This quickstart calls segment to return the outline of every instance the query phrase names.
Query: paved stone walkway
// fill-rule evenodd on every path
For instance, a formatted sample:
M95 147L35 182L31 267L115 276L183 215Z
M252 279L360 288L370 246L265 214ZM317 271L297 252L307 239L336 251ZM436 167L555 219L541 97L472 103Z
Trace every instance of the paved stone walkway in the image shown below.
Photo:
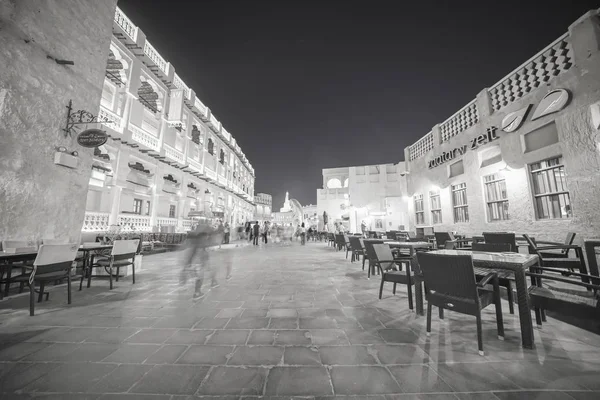
M521 350L519 325L504 302L506 341L497 340L493 309L484 315L485 357L477 355L475 320L448 312L442 322L434 315L432 337L425 336L425 319L409 311L404 287L392 296L391 285L385 288L383 300L377 300L378 277L368 280L359 263L346 261L345 254L321 243L309 243L305 248L295 243L290 246L275 245L228 249L210 253L210 265L215 267L220 285L200 300L193 301L193 280L182 281L180 253L167 253L145 257L135 285L128 279L121 280L111 292L106 281L93 280L91 288L73 292L73 304L67 307L64 287L51 288L51 300L38 305L36 317L28 317L27 296L13 297L0 303L0 399L185 399L208 396L244 397L315 398L346 397L357 400L440 399L600 399L600 337L550 318L541 331L536 329L536 350ZM226 281L227 263L232 264L232 278Z

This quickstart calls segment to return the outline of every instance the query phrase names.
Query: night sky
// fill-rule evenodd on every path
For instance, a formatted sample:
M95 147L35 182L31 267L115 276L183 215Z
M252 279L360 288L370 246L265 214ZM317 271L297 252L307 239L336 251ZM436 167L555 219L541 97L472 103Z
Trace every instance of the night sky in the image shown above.
M474 98L483 88L491 86L566 31L571 23L589 10L600 7L600 2L583 0L559 1L415 1L411 2L393 1L323 1L120 0L118 4L133 22L140 27L154 46L237 140L256 171L255 191L273 194L273 209L281 207L286 190L303 204L316 204L316 189L322 186L321 168L400 162L404 159L403 150Z

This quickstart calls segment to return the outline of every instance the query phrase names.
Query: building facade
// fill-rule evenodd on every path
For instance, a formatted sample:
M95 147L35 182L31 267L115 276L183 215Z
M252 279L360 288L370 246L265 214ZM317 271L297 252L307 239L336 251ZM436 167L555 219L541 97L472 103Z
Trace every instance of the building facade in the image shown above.
M315 205L309 204L311 205L304 206L302 207L303 213L303 222L305 222L306 227L313 227L313 226L317 227L319 221L317 205Z
M397 164L387 164L323 169L323 189L317 189L317 214L319 218L319 229L326 229L333 231L335 222L344 224L346 228L352 232L360 232L363 220L369 230L381 231L392 230L402 230L409 224L406 194L406 171L404 161ZM327 229L324 223L324 213L327 213Z
M262 221L270 221L272 218L272 197L270 194L262 193L256 193L254 197L254 201L256 205L255 212L255 219Z
M438 231L456 231L465 235L480 234L486 231L511 231L530 234L540 239L562 241L568 232L577 232L581 238L597 236L600 231L600 215L598 208L600 192L600 22L597 12L589 12L570 26L567 32L518 68L489 88L483 89L474 100L405 150L411 230L428 229Z
M272 214L273 222L280 225L291 225L295 227L299 226L303 221L303 209L300 203L295 199L290 199L288 191L286 194L283 206L279 211Z
M109 141L95 150L92 176L89 187L83 231L102 231L118 224L122 230L149 231L172 231L185 232L193 223L191 216L221 219L235 226L251 219L255 211L254 198L255 171L234 138L209 109L149 42L143 33L118 7L113 22L113 32L103 85L101 103L98 113L103 128L109 135Z

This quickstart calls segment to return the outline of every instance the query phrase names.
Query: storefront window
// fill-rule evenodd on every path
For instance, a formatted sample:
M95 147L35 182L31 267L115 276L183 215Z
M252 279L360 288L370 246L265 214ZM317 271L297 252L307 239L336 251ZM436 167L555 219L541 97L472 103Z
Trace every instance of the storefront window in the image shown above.
M435 224L442 224L441 203L439 191L431 191L430 194L431 213L432 217L432 223Z
M530 165L535 212L538 219L548 219L571 218L572 214L569 194L566 183L566 176L561 156L536 163Z
M175 218L175 214L176 210L175 205L170 205L169 208L169 218Z
M484 189L487 212L489 222L505 220L509 219L508 209L509 203L507 197L506 183L505 178L498 173L484 176Z
M460 183L462 184L452 185L451 187L452 193L452 197L454 212L454 222L457 223L469 222L468 206L467 199L466 187L466 183Z
M138 199L134 199L133 209L133 213L136 214L141 214L142 212L142 204L143 204L142 200Z
M415 205L416 225L421 225L425 224L424 215L424 209L423 196L424 195L420 194L414 196Z

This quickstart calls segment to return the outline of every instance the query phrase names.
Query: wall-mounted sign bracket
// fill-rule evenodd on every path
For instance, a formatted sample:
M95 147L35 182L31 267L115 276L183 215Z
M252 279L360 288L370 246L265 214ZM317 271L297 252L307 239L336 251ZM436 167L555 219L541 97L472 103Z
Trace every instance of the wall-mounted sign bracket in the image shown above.
M80 125L105 122L108 123L113 123L115 122L105 117L97 116L85 110L81 110L73 111L72 100L68 100L70 101L66 107L68 111L67 116L66 126L63 130L65 133L65 137L71 136L78 131Z

